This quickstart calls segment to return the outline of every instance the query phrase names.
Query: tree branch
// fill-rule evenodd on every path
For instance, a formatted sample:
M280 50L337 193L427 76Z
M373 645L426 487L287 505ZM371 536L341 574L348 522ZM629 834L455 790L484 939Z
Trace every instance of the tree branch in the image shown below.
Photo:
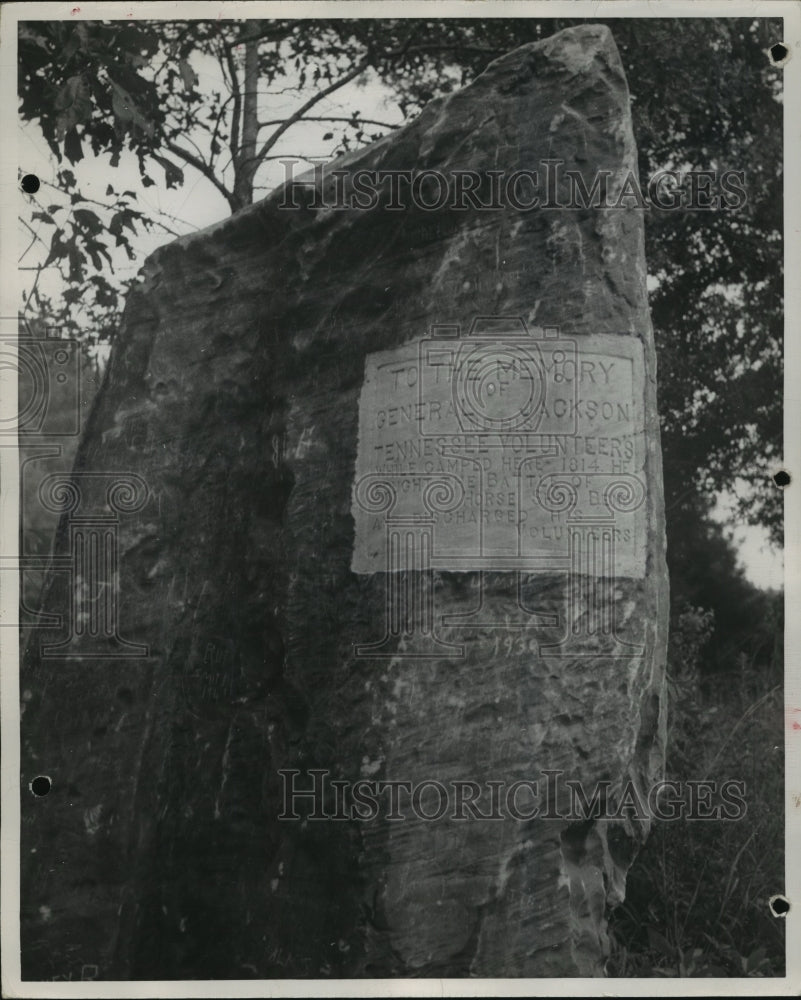
M419 27L419 22L413 22L410 30L402 44L395 49L382 54L380 58L388 58L392 59L401 57L408 51L412 40L417 32Z
M394 124L366 118L350 118L339 116L305 116L303 121L332 122L345 122L353 125L370 124L392 129L399 128L402 123ZM283 124L284 119L277 119L258 123L260 128Z
M42 264L36 268L37 273L32 285L28 293L28 302L36 294L41 305L41 298L38 298L37 287L40 276L46 265Z
M158 225L168 233L177 237L181 235L156 218L152 219L140 211L136 220L141 223L147 230L152 225ZM80 193L80 200L93 204L108 211L114 211L116 206ZM197 227L160 209L159 215L180 223L192 229ZM63 189L57 185L43 179L42 183L56 191L63 194ZM61 210L68 210L72 214L73 206L62 205ZM30 229L24 218L19 220ZM40 241L47 248L46 243L39 237ZM123 207L119 199L116 205Z
M239 136L241 112L241 96L236 69L230 49L227 45L223 44L223 55L231 80L231 86L233 101L230 141L230 146L232 153L232 159L235 159L239 145Z
M172 140L170 140L165 143L167 149L175 155L181 158L188 164L197 170L216 187L221 194L225 197L227 202L232 206L232 194L217 177L209 165L197 157L189 151L184 149Z
M439 51L457 51L474 54L493 55L498 55L503 54L508 51L507 49L486 47L474 45L463 45L456 43L449 44L439 43L432 43L426 44L422 44L413 46L407 49L406 52Z
M278 38L286 35L288 30L291 30L291 25L285 24L279 27L275 27L265 28L248 35L239 37L223 44L228 53L238 45L269 38Z
M18 259L18 264L24 258L34 245L39 237L34 233L32 240L23 252ZM21 269L26 269L24 268L18 268Z
M203 159L203 155L197 144L191 136L186 130L182 131L183 138L193 146L198 160L204 163L207 162ZM208 163L209 168L212 166Z
M145 230L149 231L152 225L158 226L167 233L175 237L179 237L186 234L175 231L159 219L149 219L144 216L140 219ZM173 216L169 215L162 210L158 213L166 218L170 218L185 225L192 231L197 231L197 227Z
M43 238L39 235L38 231L35 231L20 215L19 220L25 227L32 234L33 238L30 244L19 258L20 262L27 254L37 240L47 249L49 249L47 244Z
M220 125L224 116L225 107L232 98L233 95L229 95L222 103L216 118L214 129L211 136L210 149L210 159L209 164L212 168L216 154L213 152L213 147L218 137Z
M350 71L341 78L308 99L296 112L286 119L282 123L264 143L256 155L257 163L261 163L280 138L287 130L304 117L306 112L330 94L341 88L361 74L371 64L371 56L369 55L362 60Z

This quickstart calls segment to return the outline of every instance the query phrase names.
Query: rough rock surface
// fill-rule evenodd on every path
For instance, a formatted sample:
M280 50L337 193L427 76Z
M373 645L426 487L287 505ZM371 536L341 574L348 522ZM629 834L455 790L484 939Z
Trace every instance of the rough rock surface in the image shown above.
M634 207L515 211L281 209L279 192L226 222L155 252L133 290L75 466L84 515L116 514L119 551L118 635L147 654L88 657L79 642L62 659L40 655L36 633L23 664L23 976L79 978L82 965L97 965L97 978L216 978L356 976L586 976L603 974L606 912L623 897L626 871L648 829L647 819L420 822L403 806L405 821L282 821L282 769L327 768L336 779L515 781L555 768L591 789L598 780L647 788L662 768L667 595L654 353L646 295L642 210ZM421 659L355 657L353 644L380 637L387 574L354 572L352 495L366 357L421 340L434 324L463 324L485 314L517 316L575 339L600 334L637 338L644 347L645 573L615 581L622 635L645 644L645 656L567 655L557 659L540 656L528 630L454 629L465 656ZM430 105L409 127L335 163L337 169L515 170L559 157L588 182L605 169L616 187L637 166L625 76L608 28L575 27L497 59L469 88ZM479 574L442 569L434 574L438 612L465 612L476 605ZM565 575L524 577L542 612L565 613ZM55 571L44 594L44 608L70 616L81 575ZM482 580L484 607L501 615L518 583L514 572L492 571ZM102 475L138 476L111 508ZM51 794L34 799L27 784L36 773L53 777ZM58 552L71 552L70 522L62 520Z

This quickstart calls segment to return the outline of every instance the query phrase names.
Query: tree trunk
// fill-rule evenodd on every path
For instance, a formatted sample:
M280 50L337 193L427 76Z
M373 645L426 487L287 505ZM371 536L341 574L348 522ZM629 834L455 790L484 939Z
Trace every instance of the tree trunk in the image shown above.
M235 176L232 209L235 211L252 203L254 178L258 163L256 156L258 133L258 96L257 92L259 80L258 40L245 41L245 55L241 143L239 149L234 152ZM247 22L254 28L242 28L249 35L257 33L260 27L260 22Z

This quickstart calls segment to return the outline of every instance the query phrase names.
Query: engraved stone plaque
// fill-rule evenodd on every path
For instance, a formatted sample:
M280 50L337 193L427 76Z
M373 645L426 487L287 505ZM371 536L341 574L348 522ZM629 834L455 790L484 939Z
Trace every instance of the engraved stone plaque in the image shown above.
M367 356L359 410L359 438L352 508L356 528L352 570L361 574L428 567L452 571L501 570L550 573L572 567L593 576L643 578L646 559L644 397L643 347L638 337L606 334L567 339L554 328L528 330L521 319L478 318L466 333L456 327L438 327L423 341ZM416 556L400 551L407 543L418 552Z

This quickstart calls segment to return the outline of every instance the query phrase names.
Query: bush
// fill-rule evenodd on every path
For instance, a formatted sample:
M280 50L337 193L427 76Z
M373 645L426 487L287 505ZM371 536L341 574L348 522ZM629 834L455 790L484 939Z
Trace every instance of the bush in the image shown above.
M781 595L764 595L763 639L750 644L752 652L740 652L727 671L712 673L705 671L704 651L714 627L711 612L686 606L674 619L668 659L668 680L670 720L666 777L675 781L737 779L745 782L747 811L739 820L654 821L651 836L629 873L626 900L610 918L612 954L606 970L609 976L783 976L785 972L784 921L771 914L770 898L784 891L783 669Z

